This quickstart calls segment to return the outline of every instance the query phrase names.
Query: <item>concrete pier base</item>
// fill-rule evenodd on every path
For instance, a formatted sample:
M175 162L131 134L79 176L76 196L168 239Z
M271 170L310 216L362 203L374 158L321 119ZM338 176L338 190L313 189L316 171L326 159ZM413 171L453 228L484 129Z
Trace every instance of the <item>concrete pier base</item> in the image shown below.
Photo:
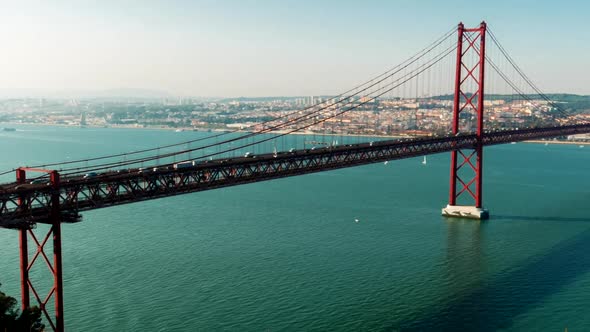
M478 208L474 206L466 206L448 205L442 209L442 216L450 217L476 219L480 220L489 218L489 214L488 210L482 208Z

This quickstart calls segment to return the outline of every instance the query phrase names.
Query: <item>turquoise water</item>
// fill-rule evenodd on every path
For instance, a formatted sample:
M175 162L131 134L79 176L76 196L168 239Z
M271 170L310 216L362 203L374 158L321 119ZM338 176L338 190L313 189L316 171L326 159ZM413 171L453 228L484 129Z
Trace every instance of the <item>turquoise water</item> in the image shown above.
M569 331L590 330L590 204L590 178L586 169L590 163L590 147L518 144L486 148L484 201L491 213L491 220L483 222L445 219L439 215L448 198L448 154L429 156L426 167L416 158L240 186L87 212L82 223L63 226L65 320L67 331L390 331L435 330L520 331L524 330ZM28 164L144 148L196 137L203 133L120 129L87 129L20 126L18 132L0 132L0 169ZM17 232L0 229L0 280L3 291L18 297L19 283ZM43 287L42 269L32 274ZM12 181L13 174L1 180Z

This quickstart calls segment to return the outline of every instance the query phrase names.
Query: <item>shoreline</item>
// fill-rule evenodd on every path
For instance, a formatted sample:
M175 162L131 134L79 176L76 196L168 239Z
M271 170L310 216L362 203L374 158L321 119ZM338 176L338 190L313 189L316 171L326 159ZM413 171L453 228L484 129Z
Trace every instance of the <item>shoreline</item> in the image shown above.
M242 130L232 131L231 128L225 129L220 129L198 128L188 127L176 128L156 126L149 126L145 127L141 126L125 125L87 125L83 126L62 124L32 123L14 123L7 122L3 123L0 123L0 125L9 125L42 126L47 127L51 126L55 127L74 128L93 128L116 129L128 129L151 130L174 131L180 130L182 132L209 132L214 133L226 132L230 133L233 132L237 133L250 132L246 130ZM366 135L344 134L330 134L307 132L293 132L288 135L314 135L327 136L356 137L379 138L392 138L396 139L418 137L431 137L429 136L390 135ZM570 145L590 145L590 141L574 141L552 140L527 140L519 142L530 144L545 144ZM273 133L281 134L285 133L285 131L276 131Z
M0 127L1 129L3 125L17 126L21 125L28 126L58 127L69 128L75 128L80 129L85 128L94 129L98 128L107 129L127 129L150 130L175 131L180 130L180 132L203 132L220 133L224 132L231 133L251 133L247 130L232 130L233 128L222 129L218 128L214 129L205 128L183 127L174 128L170 127L152 126L142 127L144 126L122 125L86 125L82 126L78 125L58 124L40 123L19 123L1 122ZM355 134L328 134L303 131L299 132L293 132L288 135L314 135L331 136L354 137L361 137L390 138L400 138L423 137L430 137L428 136L390 135L377 135ZM278 130L271 132L275 134L283 134L289 130Z
M570 141L550 140L527 140L521 142L525 143L540 144L545 144L545 143L549 144L566 145L590 145L590 142L584 141Z

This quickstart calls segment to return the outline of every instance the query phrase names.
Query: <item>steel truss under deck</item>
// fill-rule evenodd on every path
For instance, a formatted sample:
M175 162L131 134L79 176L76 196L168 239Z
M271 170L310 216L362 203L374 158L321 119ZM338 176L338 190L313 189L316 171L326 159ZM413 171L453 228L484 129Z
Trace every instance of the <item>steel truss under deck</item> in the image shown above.
M323 171L464 149L473 149L478 143L477 134L418 139L402 141L392 140L325 148L313 150L297 150L290 153L268 154L251 157L212 160L187 169L128 170L107 172L88 179L81 177L62 177L58 185L28 185L17 182L0 186L0 227L11 228L30 228L36 223L45 223L54 224L56 204L59 212L58 219L62 222L76 222L81 220L80 212L89 210L195 192ZM493 132L484 134L481 140L483 145L490 145L543 138L570 135L590 132L590 124Z

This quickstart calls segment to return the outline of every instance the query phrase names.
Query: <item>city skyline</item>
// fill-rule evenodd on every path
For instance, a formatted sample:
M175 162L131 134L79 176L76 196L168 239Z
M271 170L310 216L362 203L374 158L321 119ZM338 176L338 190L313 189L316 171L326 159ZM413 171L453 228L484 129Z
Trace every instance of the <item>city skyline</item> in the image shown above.
M589 46L585 43L584 14L589 6L581 1L567 1L560 3L524 1L515 4L505 1L474 5L465 1L444 2L374 1L354 4L330 1L315 3L304 1L275 3L271 2L205 1L191 2L133 1L122 4L110 1L97 2L83 1L79 2L57 1L51 3L24 1L8 4L1 18L5 28L0 30L4 48L0 69L0 96L22 91L45 95L62 91L98 91L118 89L136 89L167 93L173 96L234 97L330 95L339 93L401 62L461 21L472 27L484 19L533 80L546 92L590 94L590 87L581 71L588 67L586 56Z

